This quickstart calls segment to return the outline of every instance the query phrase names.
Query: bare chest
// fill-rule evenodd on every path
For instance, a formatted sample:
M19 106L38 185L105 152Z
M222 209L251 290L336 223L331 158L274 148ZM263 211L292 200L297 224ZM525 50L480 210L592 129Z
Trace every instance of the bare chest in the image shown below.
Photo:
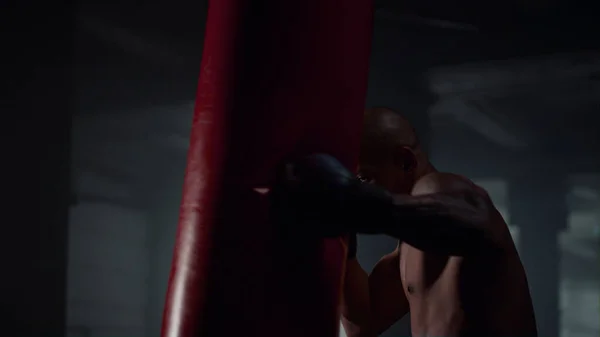
M481 262L459 257L440 256L423 252L403 243L400 248L400 273L405 294L410 306L412 331L414 336L421 335L458 336L472 329L479 330L483 327L476 327L486 315L488 308L482 301L492 295L495 283L489 279L484 267Z
M459 257L450 257L424 253L406 244L402 244L400 248L400 273L405 294L410 306L412 334L416 336L425 335L458 336L465 327L464 323L465 313L463 309L461 298L461 281L464 270L464 259Z
M403 243L400 247L400 274L405 292L409 300L413 297L421 297L442 286L446 292L454 292L457 288L464 262L462 257L451 257L425 253L408 245Z

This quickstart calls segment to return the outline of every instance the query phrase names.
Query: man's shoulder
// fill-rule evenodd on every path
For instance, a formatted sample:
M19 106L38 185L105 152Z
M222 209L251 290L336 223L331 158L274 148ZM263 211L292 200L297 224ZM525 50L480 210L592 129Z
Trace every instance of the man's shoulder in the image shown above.
M487 194L485 190L478 186L468 178L457 174L444 172L433 172L428 174L427 174L417 180L412 190L412 195L419 195L435 193L453 192L468 191L472 191L483 194Z
M451 173L443 172L431 172L418 179L413 187L413 194L421 194L445 192L468 189L475 185L469 179L463 176Z

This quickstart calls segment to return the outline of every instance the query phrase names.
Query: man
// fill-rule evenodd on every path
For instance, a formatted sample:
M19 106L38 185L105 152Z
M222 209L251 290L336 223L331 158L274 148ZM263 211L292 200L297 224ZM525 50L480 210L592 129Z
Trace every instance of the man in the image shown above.
M401 241L396 249L378 262L370 275L365 274L354 255L349 256L345 281L342 323L349 337L379 335L410 311L413 336L476 336L531 337L537 335L532 303L524 270L506 224L489 199L485 191L464 177L436 171L421 148L415 133L408 121L398 114L386 108L374 108L366 111L361 147L359 177L365 181L379 185L393 193L420 196L438 193L449 193L448 202L471 202L474 195L485 200L476 207L486 219L481 224L489 231L491 247L482 247L459 257L433 251L424 245L421 249ZM426 241L437 234L430 231L417 240ZM351 250L355 250L356 239L350 241Z
M347 233L386 234L400 240L397 249L382 258L369 276L364 272L355 257L356 243L354 234L349 236L349 257L343 290L342 323L349 337L367 337L379 335L410 311L413 336L532 337L538 335L525 273L506 224L485 191L464 177L436 171L421 148L413 129L405 119L389 109L377 108L366 111L361 146L359 180L333 158L323 155L313 155L287 165L279 178L281 182L273 195L276 208L303 224L314 224L310 231L320 231L327 236Z

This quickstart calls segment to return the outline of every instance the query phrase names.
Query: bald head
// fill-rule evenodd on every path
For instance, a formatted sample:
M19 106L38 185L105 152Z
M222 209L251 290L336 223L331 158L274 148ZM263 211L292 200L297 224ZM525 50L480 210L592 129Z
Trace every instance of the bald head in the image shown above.
M371 181L395 193L409 193L416 179L429 167L426 155L421 151L416 133L409 121L398 113L388 108L370 108L365 111L359 161L359 174L362 179Z
M412 149L417 149L419 146L418 138L414 129L408 120L398 113L388 108L376 107L367 109L364 115L362 140L361 145L364 151L380 151L395 147L402 146L410 147Z

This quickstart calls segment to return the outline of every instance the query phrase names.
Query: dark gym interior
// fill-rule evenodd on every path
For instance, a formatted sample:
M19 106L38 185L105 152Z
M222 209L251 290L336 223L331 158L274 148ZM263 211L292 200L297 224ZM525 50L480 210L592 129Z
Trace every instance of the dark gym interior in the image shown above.
M52 15L50 5L22 9L32 17L4 21L25 37L12 37L7 53L18 66L4 65L13 82L3 103L9 116L14 110L15 122L6 122L8 181L11 204L2 253L6 273L1 284L7 293L3 306L15 336L132 337L158 337L173 248L202 49L207 1L157 1L152 4L126 0L117 3L85 1L56 5ZM541 337L597 337L600 333L600 139L598 124L600 109L600 29L594 12L579 2L533 1L484 3L467 0L456 1L376 1L367 105L389 106L400 111L412 121L438 169L464 174L486 189L509 224L527 272ZM394 240L377 236L360 236L359 260L368 269L396 246ZM409 336L408 322L405 318L383 336ZM30 197L39 191L39 200Z

